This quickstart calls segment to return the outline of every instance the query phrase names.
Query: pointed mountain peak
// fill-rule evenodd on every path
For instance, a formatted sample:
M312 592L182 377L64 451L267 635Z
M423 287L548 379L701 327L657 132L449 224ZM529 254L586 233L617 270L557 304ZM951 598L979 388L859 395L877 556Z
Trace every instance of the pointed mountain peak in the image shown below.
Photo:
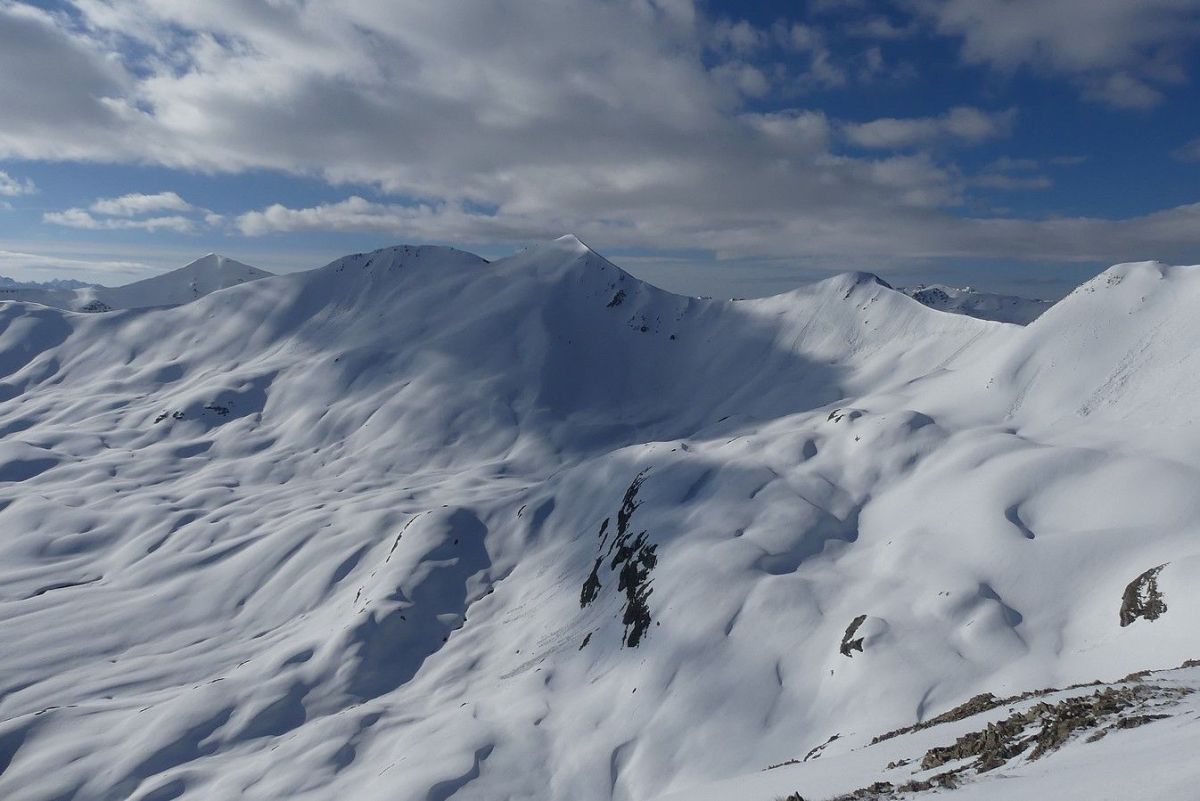
M856 290L877 287L888 289L894 289L891 285L874 273L862 271L853 271L838 274L819 283L829 287L835 292L844 293L847 297Z
M566 234L553 240L553 244L562 247L582 252L593 251L581 239L574 234Z
M227 258L214 252L210 252L186 264L185 267L206 268L219 266Z
M221 254L211 252L181 267L177 271L199 272L220 271L235 271L260 277L273 275L269 272L246 264Z

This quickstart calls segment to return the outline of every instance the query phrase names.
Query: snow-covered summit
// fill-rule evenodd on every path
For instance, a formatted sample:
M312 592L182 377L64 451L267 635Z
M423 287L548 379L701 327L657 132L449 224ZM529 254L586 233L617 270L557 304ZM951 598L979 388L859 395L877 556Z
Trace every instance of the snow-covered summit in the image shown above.
M569 250L573 250L580 253L591 250L576 234L566 234L553 240L553 246Z
M848 289L853 287L877 285L889 289L894 289L889 283L875 273L864 271L851 271L835 276L832 280L838 285Z
M270 276L269 272L247 265L227 257L212 253L173 271L119 287L96 291L94 299L112 308L135 308L171 306L187 303L216 291Z
M15 300L81 312L101 312L113 310L173 306L187 303L219 290L272 275L268 272L215 253L210 253L178 269L119 287L88 285L80 287L46 286L5 289L0 286L0 300Z

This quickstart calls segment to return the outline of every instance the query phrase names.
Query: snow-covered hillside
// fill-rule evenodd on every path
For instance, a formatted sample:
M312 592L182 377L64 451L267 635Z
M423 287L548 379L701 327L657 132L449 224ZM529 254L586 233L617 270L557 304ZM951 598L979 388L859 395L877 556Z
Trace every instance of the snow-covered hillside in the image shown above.
M817 760L764 785L756 777L837 737L830 758L989 692L1001 697L1177 665L1200 654L1200 429L1192 419L1200 385L1192 366L1200 269L1144 264L1113 267L1026 328L936 312L866 274L847 274L771 299L728 302L673 296L630 277L570 236L492 263L450 248L401 247L347 257L317 270L243 283L176 307L87 316L25 303L0 304L0 771L0 797L19 799L544 799L763 798L799 791ZM833 795L861 787L880 751L869 754L814 791ZM1192 733L1162 719L1100 743L1160 742ZM942 730L896 740L902 759L945 744ZM1130 775L1157 770L1151 756L1122 766ZM1061 758L1087 759L1091 745L1071 741Z
M190 302L218 290L270 276L270 273L217 254L209 254L183 267L154 277L118 287L84 285L76 287L51 285L0 287L0 301L9 300L21 301L80 312L102 312L123 309L174 306Z
M949 312L963 314L981 319L1025 325L1033 321L1052 306L1050 301L984 292L968 287L954 287L942 284L922 285L907 287L900 290L928 307Z

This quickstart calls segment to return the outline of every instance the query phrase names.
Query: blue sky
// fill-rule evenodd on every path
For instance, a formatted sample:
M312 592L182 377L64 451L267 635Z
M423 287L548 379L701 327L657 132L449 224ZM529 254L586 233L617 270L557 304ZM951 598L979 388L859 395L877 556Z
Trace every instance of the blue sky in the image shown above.
M896 283L942 281L1041 296L1058 296L1110 262L1139 259L1200 263L1200 0L817 0L813 2L705 3L688 0L538 0L429 3L422 0L207 0L83 0L35 3L0 0L0 273L31 281L62 276L115 284L137 279L215 250L276 272L310 268L347 253L402 242L448 243L494 257L568 230L635 273L674 290L717 295L766 295L837 271L868 268Z

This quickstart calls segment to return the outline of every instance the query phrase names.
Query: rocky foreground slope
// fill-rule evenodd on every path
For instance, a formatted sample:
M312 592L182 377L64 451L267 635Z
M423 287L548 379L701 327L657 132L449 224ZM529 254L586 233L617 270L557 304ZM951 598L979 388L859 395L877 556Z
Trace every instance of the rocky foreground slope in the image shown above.
M885 801L933 796L976 800L1066 798L1097 799L1181 799L1194 797L1198 770L1194 763L1194 748L1200 733L1200 661L1190 660L1177 670L1137 672L1115 683L1092 682L1063 689L1034 690L1001 699L987 692L918 724L875 735L868 740L855 732L837 733L802 756L747 775L664 797L661 801L713 801L737 798L778 798L784 801Z
M1146 263L1112 267L1025 328L939 313L863 274L848 274L774 298L726 303L672 295L637 281L570 237L494 262L445 248L395 248L347 257L317 270L234 285L181 306L86 315L24 303L0 303L0 743L0 797L19 799L646 799L694 791L800 757L840 733L845 747L935 716L984 692L1003 697L1176 665L1200 653L1200 426L1196 425L1199 270ZM739 785L738 799L802 792L799 773L785 786ZM1128 736L1164 731L1156 720ZM833 796L863 785L816 788ZM1149 758L1127 769L1157 771Z

